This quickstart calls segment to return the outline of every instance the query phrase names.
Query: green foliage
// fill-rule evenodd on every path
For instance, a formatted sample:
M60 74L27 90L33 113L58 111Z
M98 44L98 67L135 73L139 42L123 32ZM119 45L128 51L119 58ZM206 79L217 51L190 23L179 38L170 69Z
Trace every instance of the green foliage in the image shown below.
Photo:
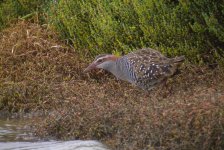
M224 1L220 0L215 1L211 0L178 0L180 1L172 0L115 0L111 1L107 0L87 0L83 1L63 0L34 0L4 0L0 2L0 29L6 25L14 18L20 18L32 20L39 23L48 23L54 26L61 34L63 38L69 40L78 51L83 55L87 50L93 55L100 53L113 53L120 54L127 53L137 48L148 47L158 49L168 56L179 55L185 55L191 61L195 63L207 62L212 63L223 62L224 50Z
M49 5L50 4L52 0L34 0L36 1L30 0L2 0L4 1L0 1L0 29L4 28L6 26L13 20L18 19L16 18L29 19L39 23L43 23L46 18L46 12L48 11Z
M198 0L191 1L187 0L189 1L182 1L182 5L184 5L185 10L188 17L184 18L188 19L190 31L191 31L191 34L194 38L200 45L198 45L198 49L199 53L203 55L203 58L207 61L211 61L215 62L215 59L220 59L220 56L224 57L224 50L223 52L224 46L224 1L220 0L215 1L211 0L196 1ZM193 44L197 42L192 42Z
M197 62L203 60L206 62L216 62L223 54L224 40L224 1L219 1L205 0L201 1L193 0L168 1L164 0L125 0L121 1L117 0L112 1L104 0L88 0L84 1L60 0L51 12L52 13L51 17L53 25L61 32L64 38L69 39L77 50L87 49L94 55L97 53L114 52L126 53L136 48L149 47L159 49L164 53L168 55L178 55L183 54L187 56L190 61Z
M10 5L12 3L8 1L1 1L0 4L0 30L6 26L6 22L9 22L12 18L12 9Z

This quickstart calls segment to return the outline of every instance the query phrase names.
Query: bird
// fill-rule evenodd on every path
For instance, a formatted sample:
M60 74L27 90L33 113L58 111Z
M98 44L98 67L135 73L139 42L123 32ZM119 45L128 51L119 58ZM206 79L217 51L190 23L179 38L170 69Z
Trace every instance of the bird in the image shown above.
M185 56L180 56L172 58L169 58L165 56L160 52L151 48L141 48L143 49L136 50L127 54L128 55L118 56L111 54L101 54L95 57L94 61L86 68L85 68L84 72L88 72L92 70L97 68L106 70L107 71L112 73L117 78L121 80L123 80L135 85L136 86L148 91L152 89L173 75L177 70L181 63L185 60Z

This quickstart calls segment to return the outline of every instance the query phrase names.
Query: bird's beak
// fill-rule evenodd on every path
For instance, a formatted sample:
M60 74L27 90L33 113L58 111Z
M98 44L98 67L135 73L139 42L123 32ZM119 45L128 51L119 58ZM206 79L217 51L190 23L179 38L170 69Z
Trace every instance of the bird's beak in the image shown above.
M87 68L84 69L84 73L89 72L91 70L96 68L96 64L94 63L90 64Z

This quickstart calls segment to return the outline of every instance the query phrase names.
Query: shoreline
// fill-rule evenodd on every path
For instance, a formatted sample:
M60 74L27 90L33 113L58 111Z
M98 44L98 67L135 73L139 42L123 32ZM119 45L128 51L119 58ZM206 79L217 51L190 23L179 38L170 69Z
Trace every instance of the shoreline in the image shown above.
M136 87L122 81L118 81L111 75L103 71L96 71L89 74L83 74L83 69L88 65L89 59L85 60L81 60L79 55L74 50L63 43L53 31L35 24L24 22L20 22L14 26L3 31L0 40L2 44L0 48L0 61L1 65L0 76L0 89L2 93L0 96L0 108L2 112L11 112L9 113L23 112L29 116L29 112L42 112L48 114L33 125L34 133L41 138L52 137L56 139L65 140L73 139L82 140L98 140L103 143L114 149L136 149L151 148L158 149L162 148L166 149L173 148L175 149L220 148L224 146L223 140L224 112L224 73L222 68L218 68L212 69L206 66L193 65L186 61L180 69L181 73L174 77L168 80L168 85L165 89L160 87L147 93Z

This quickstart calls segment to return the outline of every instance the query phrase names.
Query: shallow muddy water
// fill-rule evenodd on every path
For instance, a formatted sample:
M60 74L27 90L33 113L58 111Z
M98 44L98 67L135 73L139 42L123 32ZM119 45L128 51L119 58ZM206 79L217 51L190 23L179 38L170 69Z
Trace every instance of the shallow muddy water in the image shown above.
M29 141L36 141L39 139L33 135L31 131L31 130L27 124L32 120L30 119L14 119L4 118L0 118L0 142L8 142Z
M39 139L32 134L31 129L27 124L30 123L31 119L27 118L19 119L0 118L0 150L52 150L107 150L108 148L99 142L97 141L82 141L78 140L70 141L43 141Z

